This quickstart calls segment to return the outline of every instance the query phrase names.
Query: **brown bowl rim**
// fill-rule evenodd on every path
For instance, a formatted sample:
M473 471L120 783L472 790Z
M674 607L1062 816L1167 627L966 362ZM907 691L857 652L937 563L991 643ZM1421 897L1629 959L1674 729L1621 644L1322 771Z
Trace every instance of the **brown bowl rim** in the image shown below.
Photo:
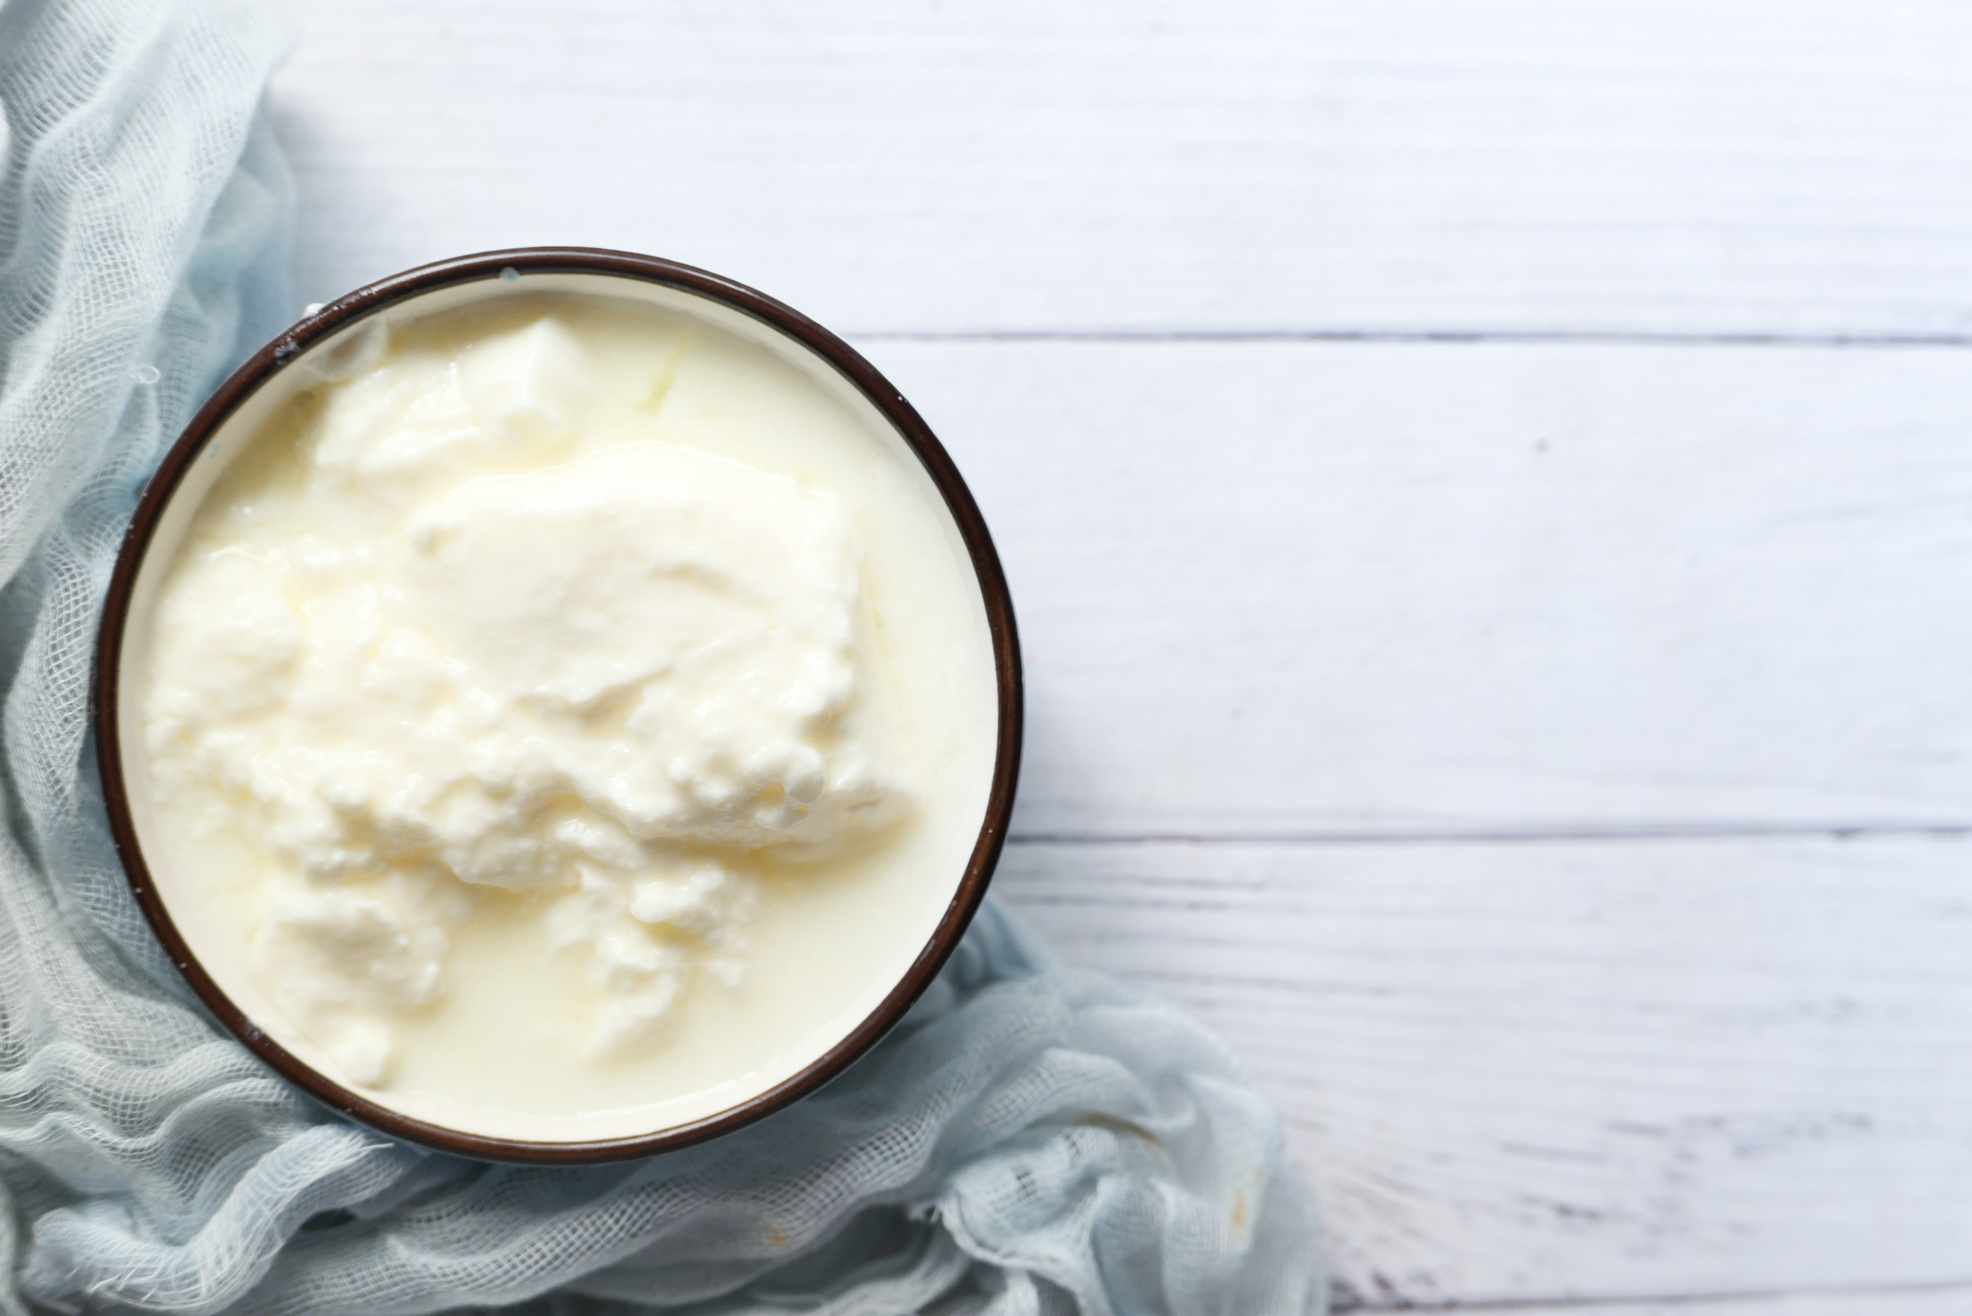
M387 1135L461 1156L514 1163L574 1165L642 1157L702 1142L762 1118L825 1085L876 1044L924 992L959 943L984 896L1003 846L1016 791L1023 727L1023 680L1016 624L1004 573L984 519L948 454L916 411L877 369L834 333L774 298L722 276L666 259L608 248L530 247L476 253L428 264L377 281L318 309L267 344L220 385L167 452L138 503L119 551L100 622L95 679L94 727L103 794L114 844L137 902L171 959L208 1010L249 1049L316 1100ZM124 633L137 574L167 503L204 445L243 402L302 352L349 324L410 298L460 284L501 278L505 272L607 275L666 285L719 302L779 330L814 351L859 390L896 429L920 460L957 524L981 588L993 645L999 704L995 767L981 830L956 891L929 942L877 1008L824 1055L765 1092L709 1117L647 1135L562 1144L468 1133L406 1116L329 1080L262 1032L205 971L170 916L145 863L126 795L118 727L118 680Z

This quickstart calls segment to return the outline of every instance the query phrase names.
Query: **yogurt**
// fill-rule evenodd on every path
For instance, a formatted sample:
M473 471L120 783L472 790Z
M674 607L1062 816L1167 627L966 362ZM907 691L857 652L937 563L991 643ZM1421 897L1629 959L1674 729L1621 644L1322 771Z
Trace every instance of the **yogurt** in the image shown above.
M780 1083L838 1043L893 987L939 923L977 837L993 770L997 705L991 642L972 566L934 487L895 435L788 353L685 312L591 293L515 291L490 302L372 320L308 363L307 385L272 411L197 507L151 608L138 700L157 886L204 965L261 1028L334 1080L411 1117L500 1138L585 1142L701 1119Z

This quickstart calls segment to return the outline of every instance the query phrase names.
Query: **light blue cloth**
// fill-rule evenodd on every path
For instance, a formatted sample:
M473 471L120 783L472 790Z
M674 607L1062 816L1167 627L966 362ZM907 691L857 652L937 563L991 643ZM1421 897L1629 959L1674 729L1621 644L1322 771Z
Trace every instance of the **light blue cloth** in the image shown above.
M0 1313L17 1316L26 1301L65 1311L402 1314L526 1302L528 1312L877 1313L1301 1314L1324 1309L1311 1204L1285 1165L1277 1121L1225 1050L1182 1014L1095 975L1060 968L991 905L926 999L870 1056L822 1093L736 1135L659 1159L576 1171L492 1167L419 1152L332 1117L275 1078L201 1013L136 912L104 829L85 721L96 615L122 527L161 451L226 370L285 324L289 181L257 105L268 71L292 39L279 13L234 0L0 0L0 106L6 114L6 173L0 191L0 618L6 821L0 856Z

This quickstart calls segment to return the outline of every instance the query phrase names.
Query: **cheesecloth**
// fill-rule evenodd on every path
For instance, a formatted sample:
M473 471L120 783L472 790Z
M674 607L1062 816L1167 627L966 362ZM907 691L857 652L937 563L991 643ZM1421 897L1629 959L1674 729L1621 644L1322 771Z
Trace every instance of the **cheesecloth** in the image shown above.
M247 0L0 0L0 138L0 636L5 826L0 832L0 1310L403 1314L520 1303L527 1312L859 1313L1308 1313L1324 1309L1309 1197L1284 1163L1277 1121L1221 1045L1169 1006L1056 964L999 909L989 905L928 997L878 1049L823 1092L734 1136L648 1161L575 1171L493 1167L412 1150L333 1116L278 1080L202 1014L136 911L106 835L86 724L95 621L118 539L153 462L222 374L285 324L290 180L257 103L268 72L292 39L284 17Z

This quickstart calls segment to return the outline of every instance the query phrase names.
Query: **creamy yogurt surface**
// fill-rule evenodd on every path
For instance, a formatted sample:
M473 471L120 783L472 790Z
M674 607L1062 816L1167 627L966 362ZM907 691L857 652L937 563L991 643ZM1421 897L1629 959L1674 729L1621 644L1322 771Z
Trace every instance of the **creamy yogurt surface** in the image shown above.
M573 1142L650 1131L713 1114L786 1079L841 1040L894 986L943 916L980 829L993 767L997 702L989 632L969 559L932 484L898 441L788 355L677 310L576 293L512 293L481 305L370 321L294 371L305 384L261 425L201 503L154 598L139 689L154 878L200 960L257 1025L332 1078L410 1116L492 1136Z

